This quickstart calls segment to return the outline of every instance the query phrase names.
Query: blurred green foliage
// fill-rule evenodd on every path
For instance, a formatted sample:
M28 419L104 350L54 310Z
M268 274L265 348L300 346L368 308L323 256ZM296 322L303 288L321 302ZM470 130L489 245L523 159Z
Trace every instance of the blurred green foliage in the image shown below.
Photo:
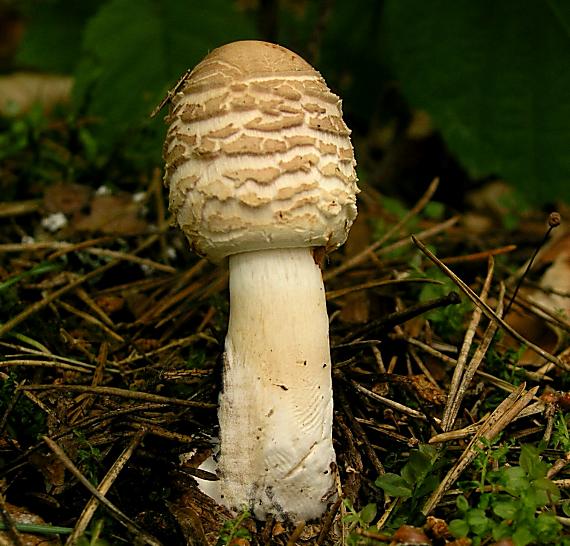
M451 150L474 179L500 175L534 201L570 200L570 102L567 97L570 86L570 3L560 0L529 0L522 9L516 0L445 1L403 0L366 1L298 0L267 1L239 0L81 0L23 0L22 9L29 22L17 60L21 66L75 74L74 105L76 112L90 120L99 153L108 154L118 147L133 149L133 155L151 165L158 164L164 130L160 119L150 120L147 115L182 74L216 46L238 39L265 39L278 42L302 55L319 68L332 88L344 98L344 110L355 132L365 136L374 124L414 109L426 109Z
M384 27L391 37L399 36L403 39L390 39L389 44L395 67L405 93L413 104L428 111L441 131L449 147L461 160L472 176L479 177L494 173L504 177L532 198L545 202L560 197L570 198L570 104L568 92L570 85L570 3L559 0L531 0L522 4L516 0L447 1L443 0L395 0L386 2Z

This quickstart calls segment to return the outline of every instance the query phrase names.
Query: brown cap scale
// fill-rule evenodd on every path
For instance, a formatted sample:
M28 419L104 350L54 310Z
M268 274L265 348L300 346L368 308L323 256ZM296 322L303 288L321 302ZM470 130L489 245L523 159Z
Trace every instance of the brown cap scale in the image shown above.
M221 502L233 509L249 508L261 520L269 513L279 518L308 519L322 515L334 489L334 451L332 445L332 389L327 310L321 272L311 253L316 246L332 251L345 241L356 214L357 179L350 133L342 118L340 99L329 90L320 74L296 54L280 46L262 42L247 41L228 44L213 51L189 74L173 97L164 151L171 210L195 251L217 262L229 256L230 282L230 316L225 345L223 383L219 412L220 430L219 481Z

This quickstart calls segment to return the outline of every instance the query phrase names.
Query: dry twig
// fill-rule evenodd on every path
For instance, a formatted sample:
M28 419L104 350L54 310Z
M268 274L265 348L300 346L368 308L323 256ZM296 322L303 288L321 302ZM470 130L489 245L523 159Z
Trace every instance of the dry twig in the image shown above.
M43 435L43 440L71 474L94 496L101 505L105 507L110 514L112 516L123 525L140 540L145 544L152 546L163 546L159 541L144 530L121 511L104 496L98 489L94 487L75 465L60 446L49 437Z
M537 392L538 386L526 391L524 382L501 403L483 423L462 454L427 501L422 509L422 513L427 516L435 507L445 493L474 459L479 451L485 448L485 441L490 442L527 406Z
M411 237L413 241L423 253L447 275L452 279L455 283L474 304L482 309L482 311L490 320L495 321L505 330L516 339L520 342L536 352L548 361L565 370L570 372L570 366L563 361L525 338L515 330L501 318L484 302L478 297L476 293L435 256L421 241L414 236Z

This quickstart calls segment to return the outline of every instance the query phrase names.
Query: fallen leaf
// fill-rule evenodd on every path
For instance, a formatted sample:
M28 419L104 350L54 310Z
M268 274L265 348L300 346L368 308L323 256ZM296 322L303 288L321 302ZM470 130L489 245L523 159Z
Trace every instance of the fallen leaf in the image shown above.
M125 300L123 297L114 295L104 295L95 298L95 302L100 309L104 311L108 316L123 309L125 304Z
M567 322L570 317L570 297L561 294L570 294L570 231L562 231L540 252L535 262L534 268L539 268L548 265L539 282L540 289L523 289L519 292L528 299L530 303L535 303L554 314L560 314ZM559 346L562 338L562 332L558 331L553 325L544 320L544 314L539 308L535 308L532 312L524 311L514 307L506 317L506 321L516 330L528 339L550 353L554 353ZM520 364L530 364L541 365L546 361L531 349L526 349L520 359ZM505 344L510 347L517 348L519 343L508 336L505 339Z
M124 236L141 234L145 232L147 228L147 223L139 217L141 205L134 202L130 195L97 195L92 199L90 214L77 220L74 225L77 230Z
M0 114L7 114L16 109L18 113L29 111L34 104L40 104L45 111L49 111L57 104L65 103L69 101L73 80L67 76L52 75L23 72L0 77Z
M88 204L91 192L90 188L84 185L65 183L62 182L51 185L47 188L44 194L44 206L47 212L52 213L62 213L71 215L80 211Z

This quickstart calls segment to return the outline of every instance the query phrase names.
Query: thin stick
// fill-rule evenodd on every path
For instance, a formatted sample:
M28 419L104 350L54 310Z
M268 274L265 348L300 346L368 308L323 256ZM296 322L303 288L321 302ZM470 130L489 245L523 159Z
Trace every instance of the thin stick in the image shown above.
M119 342L125 342L124 338L118 334L114 331L102 321L90 314L80 310L62 300L60 300L54 303L70 313L99 328L115 340Z
M335 290L327 291L326 296L327 301L329 301L349 294L355 292L385 286L414 283L425 283L442 285L443 283L437 280L420 278L416 279L411 278L409 279L398 279L376 280Z
M303 531L306 525L306 521L300 521L296 526L295 528L289 537L286 546L295 546Z
M342 391L340 391L339 396L341 403L343 409L350 422L352 428L362 444L366 454L378 475L382 475L385 473L385 469L377 455L368 438L368 436L363 428L355 417L346 397Z
M79 373L91 373L92 371L80 366L76 366L64 363L51 361L46 361L34 359L12 359L8 360L0 361L0 368L15 366L27 366L36 367L53 368L78 372Z
M517 249L517 246L513 244L502 247L488 250L476 253L464 255L448 257L449 258L443 258L442 260L446 265L484 260L494 256L500 255L511 252Z
M58 241L46 242L24 243L14 243L0 244L0 253L9 252L35 252L39 250L61 250L68 251L68 249L72 251L99 244L105 242L110 242L114 238L106 236L94 239L93 239L76 244ZM53 259L51 255L47 259Z
M467 285L444 264L418 239L412 235L412 240L425 255L456 283L458 287L462 290L473 303L482 309L483 313L491 320L498 322L500 326L516 339L520 342L536 352L548 361L565 370L570 372L570 366L561 360L525 338L515 330L495 313L485 302L482 302L475 292Z
M132 455L134 451L140 443L146 432L142 427L132 438L130 443L120 455L99 484L98 489L101 495L105 496L108 492L121 471ZM72 532L69 536L66 542L66 546L73 546L79 538L86 530L99 504L98 500L92 497L85 506Z
M439 389L440 388L437 382L433 376L430 371L419 356L416 350L410 347L409 352L417 366L419 367L421 371L432 385Z
M375 400L380 402L385 405L403 413L411 417L423 420L427 420L427 416L421 412L408 407L402 404L389 399L377 394L374 392L367 389L356 382L357 381L352 380L350 382L353 386L355 388L367 396Z
M500 404L484 422L470 442L461 456L447 474L422 508L422 513L427 516L435 507L445 493L457 479L460 475L475 458L479 450L485 448L485 441L492 441L532 399L538 390L538 386L526 391L524 382Z
M498 327L496 322L491 321L488 325L481 341L465 370L461 383L450 410L450 429L451 429L459 411L459 408L468 389L479 366L486 354L494 337ZM498 316L502 316L503 301L505 290L504 284L501 284L501 291L496 312Z
M482 316L482 312L479 307L475 307L461 347L452 378L447 401L443 414L442 421L442 429L445 433L453 427L453 423L457 414L459 403L456 399L461 385L468 356L478 326ZM489 292L494 269L494 263L493 258L489 258L487 273L481 293L480 297L482 301L486 301Z
M132 254L108 249L96 248L90 248L85 251L96 256L109 257L137 264L142 266L146 266L157 271L173 274L177 272L177 269L171 266L146 258L142 258Z
M512 305L515 300L524 279L530 270L540 250L544 245L553 229L560 225L561 219L558 213L554 212L549 215L548 224L549 226L543 238L535 249L522 274L519 278L516 285L511 298L505 310L505 315L507 315Z
M127 399L138 400L155 403L162 403L190 407L208 409L214 409L218 406L216 404L175 398L148 393L112 387L96 387L80 385L73 385L51 384L49 385L26 385L17 388L25 392L28 391L63 390L69 392L89 393L104 396L114 396Z
M8 535L12 542L12 546L25 546L22 538L17 528L17 524L12 517L7 508L5 498L3 492L0 492L0 513Z
M440 352L426 344L414 338L403 335L390 336L394 339L402 339L437 358L443 362L453 366L455 366L457 361L454 359ZM492 384L507 392L512 392L516 389L513 385L481 370L477 369L475 373ZM535 374L530 373L525 370L525 374L531 379L536 380ZM387 373L391 373L389 369Z
M50 438L46 436L41 437L53 453L57 456L67 469L108 511L115 519L125 526L128 530L146 543L152 546L163 546L158 540L149 534L134 522L113 504L94 487L80 471L60 446Z
M335 517L340 507L342 502L342 498L340 496L334 503L326 514L322 523L321 530L319 534L316 542L316 546L321 546L328 535L332 526Z

